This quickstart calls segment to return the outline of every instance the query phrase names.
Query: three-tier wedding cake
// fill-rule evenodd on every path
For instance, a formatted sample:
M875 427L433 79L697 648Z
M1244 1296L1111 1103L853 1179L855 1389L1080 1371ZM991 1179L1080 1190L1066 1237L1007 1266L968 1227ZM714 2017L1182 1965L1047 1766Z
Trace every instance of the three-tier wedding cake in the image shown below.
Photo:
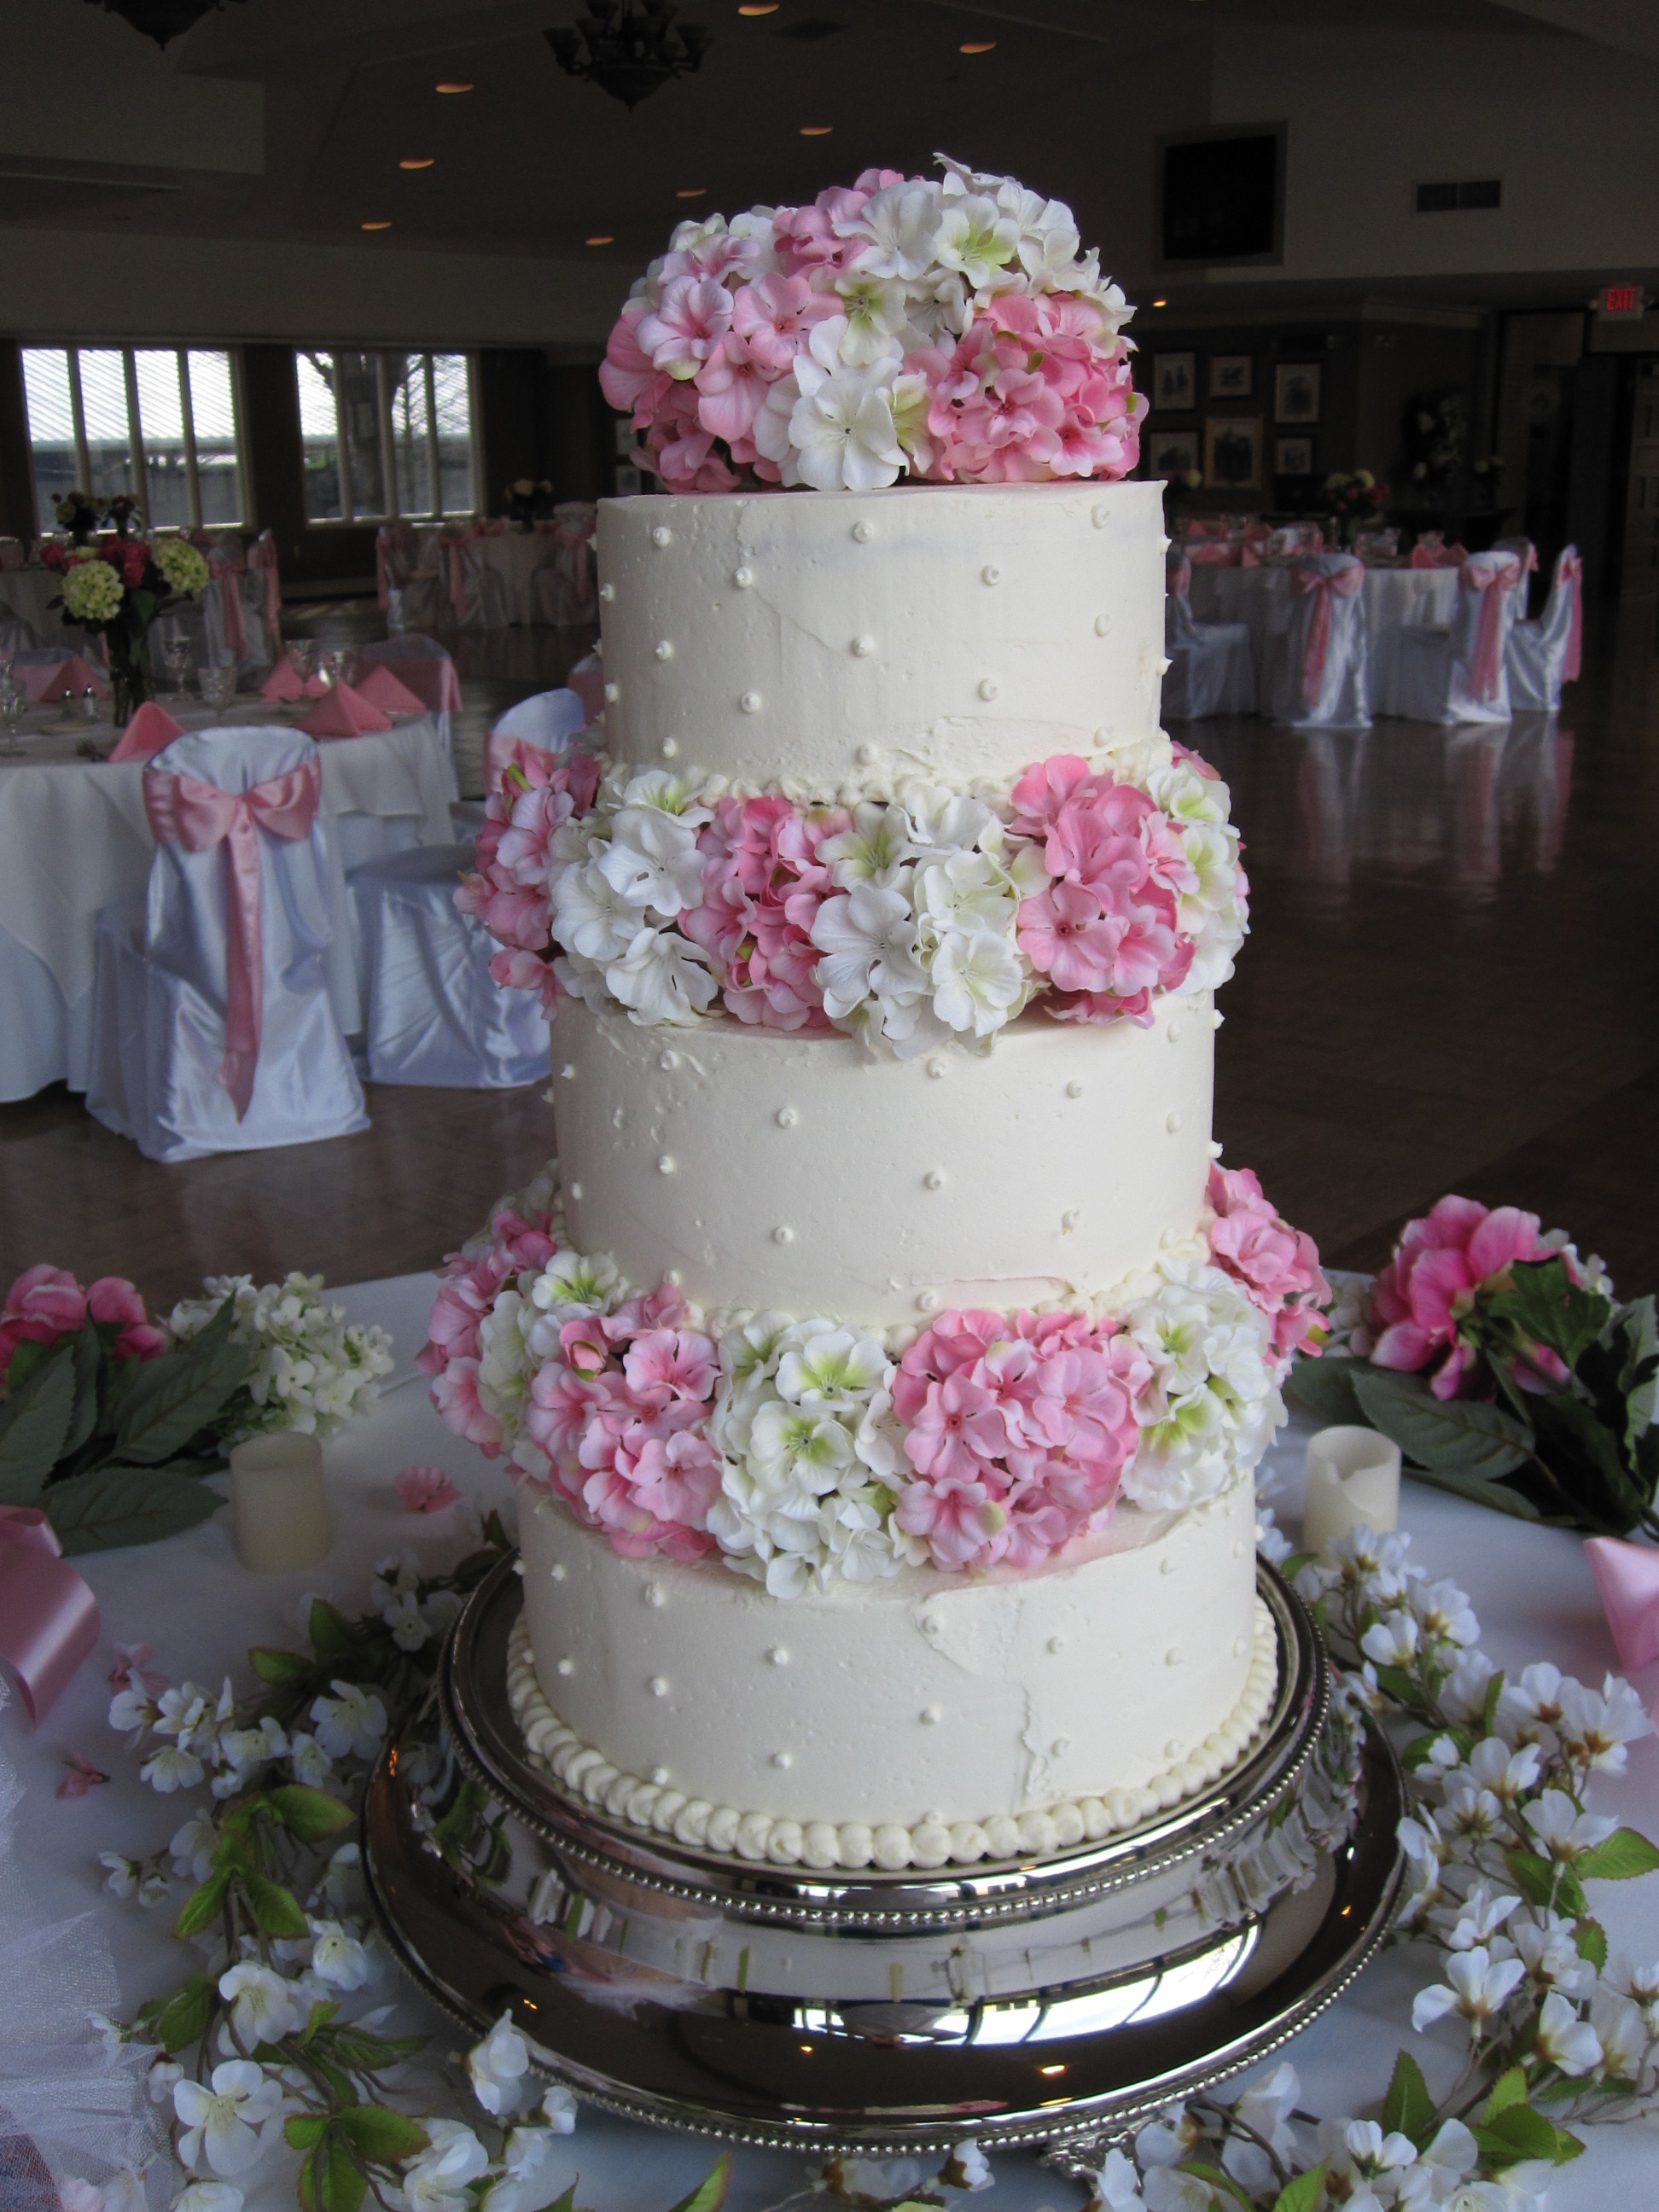
M876 172L812 204L684 228L623 313L605 371L667 489L600 506L598 541L606 711L570 754L520 749L460 897L499 937L498 980L549 999L558 1163L449 1263L423 1358L447 1420L508 1464L520 1487L524 1606L507 1687L529 1749L559 1789L623 1825L750 1861L891 1869L1048 1855L1136 1825L1209 1785L1244 1753L1273 1701L1275 1638L1256 1595L1251 1470L1281 1415L1278 1379L1319 1323L1317 1255L1210 1141L1214 1004L1245 927L1246 888L1224 784L1158 728L1164 534L1159 487L1124 482L1138 443L1124 308L1058 204L949 164L943 185Z

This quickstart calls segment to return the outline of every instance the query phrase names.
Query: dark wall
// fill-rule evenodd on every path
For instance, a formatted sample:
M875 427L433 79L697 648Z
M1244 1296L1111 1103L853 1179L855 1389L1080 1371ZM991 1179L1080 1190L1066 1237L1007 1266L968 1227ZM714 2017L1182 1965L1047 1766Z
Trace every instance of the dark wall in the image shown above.
M484 512L503 512L509 483L520 477L551 482L557 499L597 499L613 491L615 459L611 425L613 419L592 365L551 362L544 354L523 349L486 349L478 356L477 385L484 478L480 501Z
M243 426L254 527L274 531L284 585L313 588L328 583L357 587L374 579L374 526L307 524L304 508L302 449L293 348L276 345L246 345L241 351L246 417Z
M1136 386L1150 396L1155 392L1155 357L1164 353L1193 352L1197 387L1193 407L1183 410L1154 410L1149 420L1152 433L1188 429L1196 433L1200 468L1204 465L1206 422L1211 418L1261 418L1262 446L1261 489L1255 490L1200 490L1182 501L1191 511L1273 510L1292 506L1303 485L1275 477L1275 440L1290 435L1312 439L1315 483L1334 471L1371 465L1358 449L1359 325L1332 323L1265 329L1259 323L1185 328L1152 323L1150 317L1137 319ZM1320 419L1313 425L1274 423L1274 371L1280 363L1316 362L1322 369ZM1249 398L1209 398L1210 362L1214 356L1249 355L1252 362L1252 393Z
M1470 459L1482 457L1492 450L1492 433L1480 374L1482 332L1480 328L1367 322L1360 332L1356 441L1359 466L1368 467L1394 488L1401 485L1407 458L1403 427L1407 401L1455 389L1464 393L1470 425Z
M20 349L15 343L0 343L0 534L28 540L36 532L33 482Z

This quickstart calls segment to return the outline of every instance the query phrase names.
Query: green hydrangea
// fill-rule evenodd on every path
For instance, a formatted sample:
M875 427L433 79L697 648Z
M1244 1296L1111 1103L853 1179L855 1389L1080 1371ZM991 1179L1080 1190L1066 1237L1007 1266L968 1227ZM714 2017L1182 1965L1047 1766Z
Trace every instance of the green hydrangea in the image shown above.
M204 589L210 577L207 561L200 550L180 536L156 538L150 549L153 560L164 576L172 592L196 597Z
M66 573L63 590L64 611L70 619L87 625L102 624L114 619L120 612L125 594L124 582L115 568L100 557L76 562Z

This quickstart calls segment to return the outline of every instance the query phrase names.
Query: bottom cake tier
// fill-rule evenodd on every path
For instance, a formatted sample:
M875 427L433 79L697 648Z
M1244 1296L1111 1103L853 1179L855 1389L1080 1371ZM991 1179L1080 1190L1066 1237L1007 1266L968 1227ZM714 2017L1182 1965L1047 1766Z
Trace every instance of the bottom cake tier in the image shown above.
M523 1616L509 1658L509 1697L532 1758L571 1795L637 1828L756 1862L896 1869L1053 1852L1132 1826L1211 1785L1243 1755L1272 1707L1277 1680L1276 1639L1255 1593L1253 1489L1247 1479L1207 1504L1161 1515L1127 1508L1034 1574L964 1576L915 1568L873 1583L840 1583L783 1605L716 1559L686 1563L622 1556L544 1493L522 1493Z

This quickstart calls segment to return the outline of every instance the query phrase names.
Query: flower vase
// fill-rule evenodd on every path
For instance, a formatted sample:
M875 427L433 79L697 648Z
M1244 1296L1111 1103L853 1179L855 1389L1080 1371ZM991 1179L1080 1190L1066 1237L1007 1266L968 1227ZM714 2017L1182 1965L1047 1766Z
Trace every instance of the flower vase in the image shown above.
M109 663L112 699L112 721L117 729L125 728L139 707L152 696L152 681L146 641L112 630L108 634Z

